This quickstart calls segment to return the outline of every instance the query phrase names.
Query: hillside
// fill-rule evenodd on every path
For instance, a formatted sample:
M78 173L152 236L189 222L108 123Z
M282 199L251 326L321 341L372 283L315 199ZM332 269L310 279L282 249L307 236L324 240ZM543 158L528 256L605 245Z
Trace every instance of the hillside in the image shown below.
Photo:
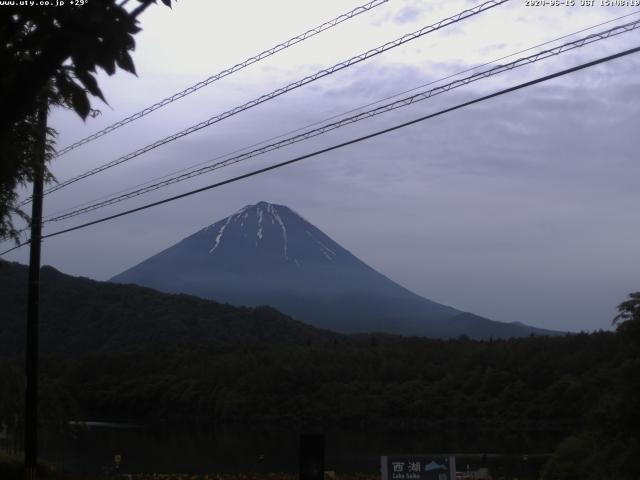
M182 294L168 294L133 285L121 285L65 275L51 267L43 267L41 274L41 305L40 340L42 353L74 353L131 351L141 348L182 344L222 347L249 345L316 342L320 343L341 341L338 335L316 329L294 320L269 307L245 308L227 305ZM2 310L0 317L0 355L14 355L23 351L26 313L27 267L19 264L0 261L0 303Z

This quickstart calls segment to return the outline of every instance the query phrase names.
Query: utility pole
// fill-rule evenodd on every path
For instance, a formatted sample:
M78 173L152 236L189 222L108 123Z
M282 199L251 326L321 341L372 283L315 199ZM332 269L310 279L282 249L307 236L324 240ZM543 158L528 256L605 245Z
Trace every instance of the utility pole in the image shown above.
M34 166L31 224L30 257L29 264L26 348L26 376L25 411L25 480L36 480L37 472L38 444L38 349L40 271L41 255L41 241L44 173L45 165L48 103L46 95L42 95L38 102L37 113L38 141Z

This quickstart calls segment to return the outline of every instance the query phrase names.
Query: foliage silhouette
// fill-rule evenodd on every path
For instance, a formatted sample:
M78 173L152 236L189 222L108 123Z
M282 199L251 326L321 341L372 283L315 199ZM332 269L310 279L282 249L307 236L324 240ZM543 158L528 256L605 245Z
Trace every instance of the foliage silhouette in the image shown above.
M39 101L68 106L84 119L92 112L89 95L106 101L95 77L98 68L113 76L118 68L135 74L135 67L129 52L135 48L134 35L140 31L138 16L156 0L139 0L135 7L129 10L125 8L126 1L119 3L115 0L86 1L77 6L67 5L63 7L6 5L0 9L0 236L18 238L11 219L11 214L25 215L16 205L15 188L33 180L34 163L39 156L33 154L41 137L37 124L36 113ZM172 0L161 0L169 7Z

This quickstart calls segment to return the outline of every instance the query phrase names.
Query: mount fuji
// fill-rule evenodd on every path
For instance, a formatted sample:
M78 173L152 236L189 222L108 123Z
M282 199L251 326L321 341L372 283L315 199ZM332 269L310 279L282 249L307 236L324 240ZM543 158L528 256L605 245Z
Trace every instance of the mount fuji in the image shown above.
M118 283L132 283L171 293L186 293L235 305L249 306L270 305L295 318L318 327L344 333L384 332L395 334L437 337L454 337L465 335L474 338L494 338L557 333L527 326L517 322L509 323L497 322L440 304L413 293L367 265L287 206L261 202L242 208L234 214L203 229L109 280Z

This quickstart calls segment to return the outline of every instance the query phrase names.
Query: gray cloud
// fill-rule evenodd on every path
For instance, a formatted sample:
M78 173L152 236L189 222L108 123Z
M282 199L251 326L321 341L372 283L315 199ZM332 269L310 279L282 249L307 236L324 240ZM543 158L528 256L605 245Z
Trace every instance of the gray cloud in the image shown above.
M637 240L640 235L637 147L639 59L630 57L580 74L496 99L276 171L141 213L45 242L44 260L67 272L105 279L245 205L265 200L289 205L365 261L402 284L427 297L496 319L570 330L608 328L616 304L639 285ZM431 62L421 59L412 64L378 61L367 63L292 93L174 143L46 199L50 212L231 151L238 148L468 67L464 61ZM173 106L162 115L155 115L56 162L55 168L61 179L107 160L282 84L288 73L276 67L258 78L241 76ZM403 109L133 201L126 206L134 206L321 148L444 108L511 84L584 61L622 46L625 42L615 42L461 89ZM159 75L146 84L113 79L113 112L107 108L91 129L118 119L120 110L146 106L148 96L158 97L184 83L185 78ZM65 143L84 134L81 123L68 114L55 114ZM81 219L88 220L122 209L120 205ZM26 261L25 251L10 257Z
M398 12L393 18L394 21L401 24L410 22L414 21L420 17L425 12L419 8L415 5L407 5Z

